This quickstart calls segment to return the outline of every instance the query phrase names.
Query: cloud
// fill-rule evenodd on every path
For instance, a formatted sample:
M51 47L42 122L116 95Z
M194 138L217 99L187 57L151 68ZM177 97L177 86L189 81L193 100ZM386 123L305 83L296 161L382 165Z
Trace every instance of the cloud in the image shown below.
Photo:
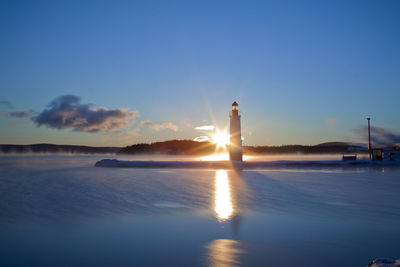
M21 110L23 111L18 111L10 112L9 115L13 117L22 118L32 118L34 116L35 112L30 110Z
M146 126L150 127L154 124L149 120L146 120L142 121L138 124L141 126Z
M137 129L125 130L119 130L112 133L111 134L112 137L120 139L121 138L125 138L123 139L129 138L127 139L138 137L140 136L139 131L139 129L135 128Z
M196 130L210 131L214 130L215 126L213 125L205 125L201 126L195 127L195 131Z
M0 112L0 116L7 116L17 118L17 120L13 120L8 122L8 126L15 126L20 125L23 121L23 119L27 118L33 120L34 116L35 116L36 112L32 110L20 110L22 111L4 112Z
M91 108L91 104L82 104L78 96L70 95L65 95L57 98L50 102L47 109L44 110L38 115L31 118L39 126L43 125L50 128L61 129L71 128L76 131L90 132L91 133L102 131L108 131L120 128L125 126L128 124L129 120L138 116L138 112L120 108L115 109L97 108Z
M193 141L200 142L210 141L209 140L211 139L207 136L199 136L195 138L194 137Z
M371 126L371 142L378 145L392 145L400 143L400 135L399 133L395 133L387 129L375 126ZM368 140L368 127L366 126L360 126L360 127L354 130L354 132L360 135L362 135L364 140Z
M5 116L13 117L21 119L24 118L29 118L31 119L38 113L32 110L22 110L20 111L16 111L10 112L4 111L0 111L0 117Z
M8 109L13 109L13 104L12 106L11 102L3 100L1 101L0 102L0 106L4 106Z
M172 130L176 132L179 129L177 125L173 124L172 122L160 123L152 122L149 120L144 120L139 123L139 126L143 126L151 128L156 131L159 131L164 129L168 129Z

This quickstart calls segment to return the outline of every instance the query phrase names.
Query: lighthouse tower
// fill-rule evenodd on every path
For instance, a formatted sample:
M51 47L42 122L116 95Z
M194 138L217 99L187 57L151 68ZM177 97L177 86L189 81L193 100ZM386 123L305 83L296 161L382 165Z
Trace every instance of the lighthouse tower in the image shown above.
M238 105L236 101L232 104L232 112L230 116L230 139L229 152L229 156L231 161L242 161L242 146L241 133L241 129L240 116L238 112Z

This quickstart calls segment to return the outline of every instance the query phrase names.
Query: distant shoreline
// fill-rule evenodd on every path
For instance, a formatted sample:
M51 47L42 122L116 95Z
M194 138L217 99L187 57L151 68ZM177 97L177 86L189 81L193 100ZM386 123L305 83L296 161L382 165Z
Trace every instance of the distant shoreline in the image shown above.
M66 154L64 153L73 154L116 154L122 147L94 147L90 146L70 145L43 144L21 145L0 144L0 154L6 155L9 154L46 154L44 153L53 154Z
M45 153L54 154L62 153L75 154L105 154L128 155L160 155L201 156L213 154L219 151L215 144L210 142L198 142L191 140L169 140L169 141L150 143L152 144L137 144L125 147L100 147L76 145L37 144L25 145L0 144L0 154L6 155L9 154L41 154ZM270 146L243 146L243 154L248 155L266 155L289 154L354 154L367 154L368 152L366 147L356 144L351 144L343 142L329 142L316 145L292 145ZM400 151L399 147L390 148Z

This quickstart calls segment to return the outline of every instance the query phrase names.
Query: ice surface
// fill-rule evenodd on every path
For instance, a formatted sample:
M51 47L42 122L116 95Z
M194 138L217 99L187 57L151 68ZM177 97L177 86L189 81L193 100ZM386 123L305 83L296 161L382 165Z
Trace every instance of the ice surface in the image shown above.
M272 161L249 161L245 162L225 161L126 161L114 159L104 159L95 163L95 167L118 167L141 168L208 168L217 169L222 168L226 169L233 168L246 169L257 168L280 167L335 167L349 167L354 166L358 167L389 166L395 167L400 165L400 161L381 161L359 160L350 160L346 161L338 160L323 160L301 161L286 160Z
M397 258L400 239L400 169L380 166L375 168L305 167L298 165L275 168L226 169L206 168L96 168L92 165L104 156L23 156L17 157L0 157L0 266L209 266L220 263L247 266L365 266L376 257ZM118 158L128 161L133 158Z

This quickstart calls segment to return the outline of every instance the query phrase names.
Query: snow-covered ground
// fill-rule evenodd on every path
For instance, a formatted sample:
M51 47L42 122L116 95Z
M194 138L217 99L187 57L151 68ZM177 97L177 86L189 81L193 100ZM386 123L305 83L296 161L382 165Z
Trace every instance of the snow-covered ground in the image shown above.
M368 267L400 267L400 259L396 260L384 258L379 258L372 261L372 262L368 264Z

